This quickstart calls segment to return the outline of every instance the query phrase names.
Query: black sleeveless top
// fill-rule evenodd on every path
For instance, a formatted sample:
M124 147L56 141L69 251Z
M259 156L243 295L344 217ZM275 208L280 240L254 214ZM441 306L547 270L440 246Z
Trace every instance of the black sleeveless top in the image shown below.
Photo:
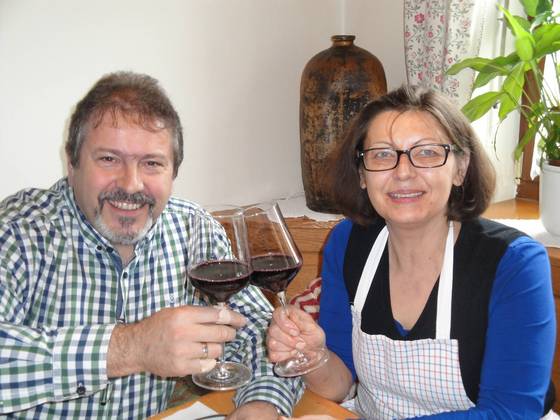
M514 229L486 219L477 219L463 223L454 248L453 284L450 337L458 340L460 368L464 387L468 397L473 403L477 402L488 319L488 310L493 283L499 262L511 242L524 234ZM397 330L390 305L388 251L386 246L362 311L361 330L368 334L382 334L393 340L417 340L435 337L438 285L437 281L419 318L407 335L403 337ZM353 302L363 268L376 238L385 225L384 219L366 227L354 224L350 234L344 260L343 273L350 300ZM549 411L555 401L554 388L552 381L545 400L545 414Z

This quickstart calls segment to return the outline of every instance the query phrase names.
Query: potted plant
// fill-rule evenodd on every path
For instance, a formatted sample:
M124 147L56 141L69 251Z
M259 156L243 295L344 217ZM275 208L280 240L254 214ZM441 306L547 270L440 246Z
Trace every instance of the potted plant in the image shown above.
M515 149L514 158L518 160L529 143L536 135L540 161L541 174L540 183L540 208L542 221L547 231L560 236L560 144L560 65L557 61L556 53L560 50L560 24L559 15L554 13L551 0L519 0L527 17L515 16L499 4L498 8L503 12L508 29L512 33L515 43L515 51L507 55L490 58L475 57L466 59L452 66L447 73L454 75L466 68L474 69L476 76L473 88L485 86L497 78L498 89L484 93L473 98L463 106L463 112L472 121L481 117L497 105L500 122L513 111L519 111L527 123L527 130ZM545 79L542 62L546 58L554 64L554 77Z

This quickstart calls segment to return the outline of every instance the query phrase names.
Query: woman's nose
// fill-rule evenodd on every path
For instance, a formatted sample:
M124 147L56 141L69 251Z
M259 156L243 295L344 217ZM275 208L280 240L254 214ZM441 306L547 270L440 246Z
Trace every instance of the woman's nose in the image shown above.
M411 175L414 170L413 166L410 160L410 156L403 152L399 157L396 168L394 170L395 175L399 178L405 178Z

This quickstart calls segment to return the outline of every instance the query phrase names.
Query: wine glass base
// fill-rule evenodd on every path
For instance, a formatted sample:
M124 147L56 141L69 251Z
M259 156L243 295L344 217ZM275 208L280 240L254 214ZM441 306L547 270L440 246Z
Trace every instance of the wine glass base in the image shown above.
M327 362L329 358L328 350L324 349L316 353L315 357L311 358L302 354L300 356L280 362L275 364L274 371L278 376L285 377L294 377L306 374L320 367Z
M246 384L251 380L252 376L251 370L249 368L242 364L234 362L218 362L214 368L209 372L192 375L192 380L196 385L209 390L218 391L224 391L236 389Z

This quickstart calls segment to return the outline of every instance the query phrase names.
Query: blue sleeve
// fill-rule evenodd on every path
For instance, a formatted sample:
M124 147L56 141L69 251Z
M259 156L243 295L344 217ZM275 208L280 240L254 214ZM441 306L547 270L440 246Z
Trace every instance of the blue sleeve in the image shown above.
M351 220L344 220L335 226L331 232L323 251L322 282L320 301L320 307L319 324L325 332L327 348L339 356L351 372L355 380L356 376L352 355L352 320L348 295L343 276L344 257L352 225Z
M556 324L549 258L546 250L542 245L527 237L521 237L510 244L498 267L489 304L489 316L485 350L482 367L479 397L475 407L466 411L445 413L426 417L442 419L537 419L543 415L544 398L549 384L555 346Z

